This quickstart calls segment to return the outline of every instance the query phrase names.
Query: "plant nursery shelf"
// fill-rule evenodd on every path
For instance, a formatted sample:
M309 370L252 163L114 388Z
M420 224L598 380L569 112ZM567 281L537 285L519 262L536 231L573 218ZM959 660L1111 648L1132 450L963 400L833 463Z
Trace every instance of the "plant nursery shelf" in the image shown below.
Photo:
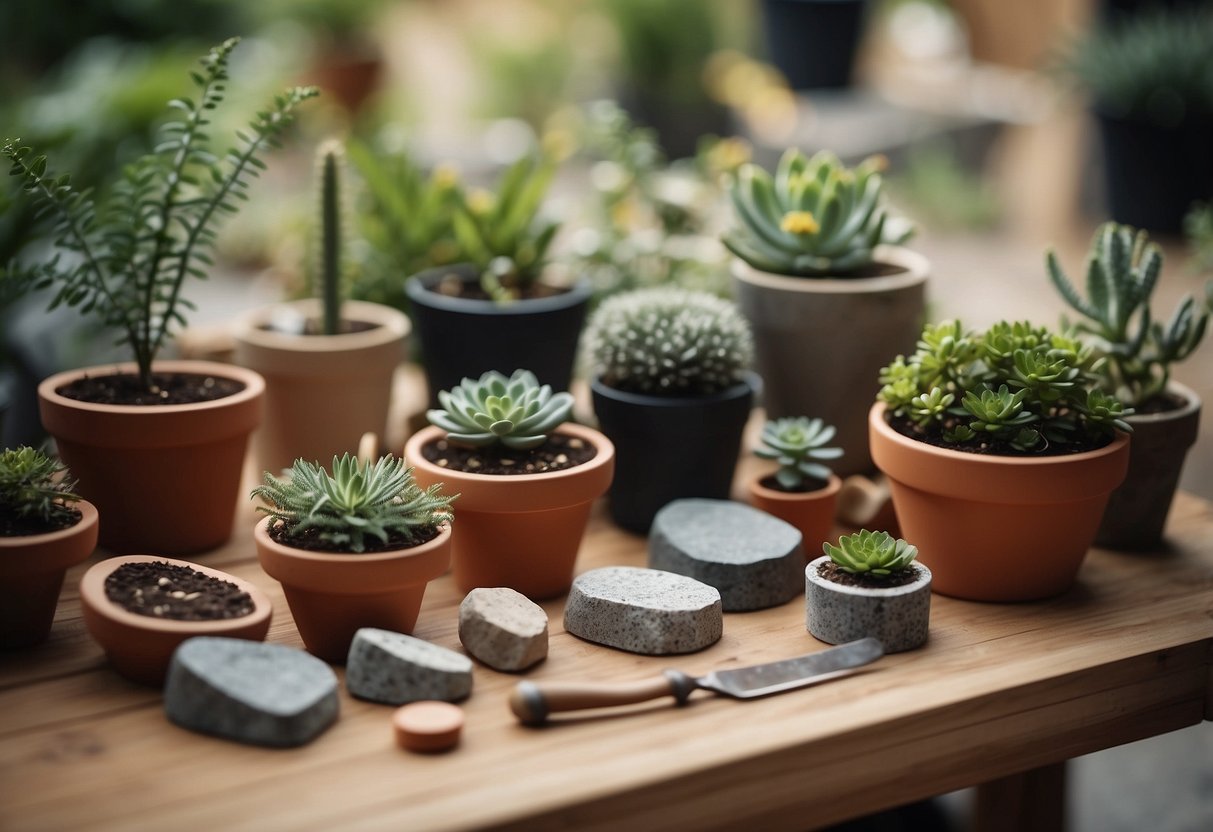
M537 729L521 727L507 709L507 696L520 677L477 666L461 746L445 755L424 756L402 752L393 743L391 708L342 697L340 720L314 743L297 750L266 750L193 734L166 721L158 692L129 684L110 670L82 625L76 587L87 563L70 572L50 642L34 650L0 657L0 829L454 829L458 828L609 829L812 828L961 787L983 784L977 804L981 829L1061 828L1061 764L1068 758L1191 725L1213 716L1213 504L1180 494L1172 513L1168 552L1142 556L1093 550L1069 594L1040 603L992 605L935 597L929 643L921 650L889 656L852 677L747 703L697 693L683 709L665 700L619 713L589 715ZM697 655L645 658L586 643L562 631L562 600L545 604L551 620L550 658L522 679L634 682L673 666L693 674L798 655L824 647L806 633L802 600L759 612L726 615L722 641ZM269 641L301 645L278 584L260 571L252 547L253 512L244 509L231 544L195 560L250 580L268 593L276 606ZM645 565L645 540L613 528L599 505L580 554L579 571L607 564ZM430 585L415 635L458 651L457 607L461 597L447 576Z

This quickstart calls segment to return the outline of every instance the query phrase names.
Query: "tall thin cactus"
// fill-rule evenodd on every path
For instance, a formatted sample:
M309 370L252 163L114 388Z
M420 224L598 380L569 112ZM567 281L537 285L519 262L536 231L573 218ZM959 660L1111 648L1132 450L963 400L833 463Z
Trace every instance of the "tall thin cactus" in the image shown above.
M320 193L321 203L321 239L319 245L319 266L317 278L320 284L318 293L322 301L323 319L323 334L334 335L340 332L341 234L340 191L339 168L344 149L339 141L333 140L323 143L318 152L321 183Z

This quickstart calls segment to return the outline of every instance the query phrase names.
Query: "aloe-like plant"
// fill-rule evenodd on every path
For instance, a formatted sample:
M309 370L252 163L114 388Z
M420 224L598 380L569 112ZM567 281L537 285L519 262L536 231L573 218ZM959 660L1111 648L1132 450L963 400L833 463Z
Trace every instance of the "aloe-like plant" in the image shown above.
M798 417L789 417L770 421L764 425L761 436L761 445L755 448L754 452L758 457L777 461L780 467L775 475L778 483L786 489L795 490L802 486L806 477L828 480L833 471L819 461L841 458L843 449L826 445L836 434L836 429L818 418Z
M442 495L440 483L422 490L402 460L387 455L374 462L362 462L346 453L341 458L333 457L331 476L321 464L299 459L295 461L288 477L279 478L266 471L263 484L253 491L251 497L264 499L268 504L257 509L273 518L275 526L288 538L314 537L334 550L361 553L366 551L369 537L383 544L399 541L406 546L425 541L433 536L442 524L452 522L450 504L456 496Z
M82 499L73 491L75 483L67 469L62 463L33 448L23 446L0 452L0 517L19 520L53 529L68 525L76 515L72 505Z
M863 529L856 533L841 537L836 546L828 542L823 542L823 550L841 571L856 575L866 575L883 578L898 574L908 569L918 554L917 547L900 538L894 539L888 532Z
M553 393L549 384L540 385L532 371L519 369L508 378L496 371L485 372L478 380L466 378L452 390L439 392L438 399L443 408L428 410L427 417L432 424L447 432L447 439L455 444L473 447L484 447L500 443L510 449L525 450L542 445L550 432L569 418L573 402L573 396L566 392Z
M340 321L342 266L341 241L342 237L340 167L343 155L342 145L335 140L322 144L318 151L318 163L320 179L320 224L319 259L317 275L322 306L323 332L326 336L340 333Z
M883 201L881 172L886 164L883 156L870 157L853 169L846 168L833 153L822 151L807 159L798 149L788 149L781 158L774 175L753 164L742 165L730 190L738 224L724 235L723 242L733 253L757 269L782 275L812 277L845 276L871 264L875 247L882 244L899 244L907 240L915 230L908 221L890 215Z

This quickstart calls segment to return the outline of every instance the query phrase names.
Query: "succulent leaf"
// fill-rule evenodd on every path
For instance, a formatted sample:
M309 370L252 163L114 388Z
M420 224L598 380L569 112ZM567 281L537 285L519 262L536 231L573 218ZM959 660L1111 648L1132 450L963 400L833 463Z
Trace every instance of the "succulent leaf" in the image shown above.
M471 447L482 447L500 443L512 449L525 450L542 445L549 432L568 419L574 398L567 392L553 393L549 385L539 385L537 378L529 370L517 370L508 378L496 371L485 372L478 380L464 378L458 386L449 391L440 391L438 397L441 408L427 411L427 420L448 433L448 441Z

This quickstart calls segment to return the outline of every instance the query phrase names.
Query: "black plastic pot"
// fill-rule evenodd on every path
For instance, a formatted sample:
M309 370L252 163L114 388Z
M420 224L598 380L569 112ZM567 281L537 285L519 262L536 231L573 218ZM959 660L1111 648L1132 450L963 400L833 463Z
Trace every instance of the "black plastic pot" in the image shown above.
M657 511L674 499L693 497L728 499L742 436L760 382L757 376L749 373L747 380L717 394L703 397L666 397L618 391L595 379L591 380L592 398L600 429L616 447L615 476L607 495L610 514L618 525L635 533L647 534Z
M432 289L446 276L453 274L466 283L477 283L479 272L469 264L430 269L407 280L405 290L412 304L412 321L420 346L432 403L436 403L437 392L457 386L464 377L477 377L491 369L507 374L519 369L530 369L540 381L561 392L569 387L580 333L591 294L590 281L581 278L569 291L546 298L523 300L508 304L442 295Z
M850 85L853 66L864 24L865 0L763 0L764 31L770 60L784 75L793 89L845 88Z

